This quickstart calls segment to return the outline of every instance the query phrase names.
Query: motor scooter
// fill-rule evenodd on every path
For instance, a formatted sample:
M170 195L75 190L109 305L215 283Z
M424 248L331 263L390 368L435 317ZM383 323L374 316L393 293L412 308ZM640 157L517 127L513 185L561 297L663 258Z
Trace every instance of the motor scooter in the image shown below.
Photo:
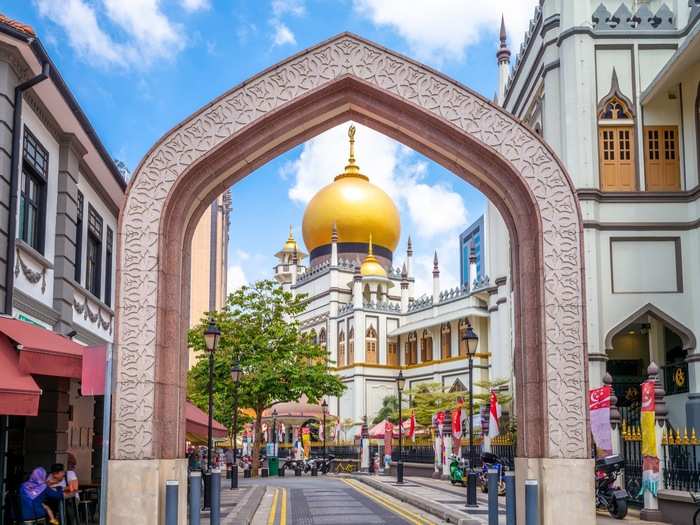
M505 462L498 456L492 453L486 452L481 454L482 465L482 469L479 475L479 481L482 493L488 493L488 469L496 469L498 474L498 492L499 496L504 496L506 491L505 482L505 472L507 469Z
M604 457L595 461L596 507L607 510L611 517L621 520L625 518L628 508L628 503L629 495L627 491L614 484L624 468L625 462L623 458L617 455Z
M467 471L465 459L453 454L448 457L450 462L449 467L449 479L452 485L459 483L466 487L467 479Z

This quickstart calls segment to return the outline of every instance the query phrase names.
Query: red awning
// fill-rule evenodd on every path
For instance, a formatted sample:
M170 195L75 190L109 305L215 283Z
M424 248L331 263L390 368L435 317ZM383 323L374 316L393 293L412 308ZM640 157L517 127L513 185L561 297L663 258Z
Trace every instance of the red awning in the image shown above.
M187 399L185 408L186 424L186 433L195 435L196 436L206 438L208 434L208 414L200 409ZM226 427L214 419L212 424L213 436L216 438L226 437L228 432Z
M0 317L0 331L21 347L19 354L19 367L24 373L81 379L81 372L83 347L69 338L39 326L12 318L6 317Z
M4 335L0 334L0 415L34 416L38 414L39 401L41 390L29 374L20 370L18 354L12 342Z

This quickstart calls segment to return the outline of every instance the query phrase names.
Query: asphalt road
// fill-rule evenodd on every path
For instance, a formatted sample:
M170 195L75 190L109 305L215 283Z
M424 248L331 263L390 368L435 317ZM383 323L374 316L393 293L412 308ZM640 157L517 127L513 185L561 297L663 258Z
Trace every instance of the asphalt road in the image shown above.
M252 525L371 525L375 524L398 525L431 525L437 522L427 517L423 513L351 479L331 476L319 477L305 477L297 478L291 477L248 480L245 481L267 485L267 492L255 517Z

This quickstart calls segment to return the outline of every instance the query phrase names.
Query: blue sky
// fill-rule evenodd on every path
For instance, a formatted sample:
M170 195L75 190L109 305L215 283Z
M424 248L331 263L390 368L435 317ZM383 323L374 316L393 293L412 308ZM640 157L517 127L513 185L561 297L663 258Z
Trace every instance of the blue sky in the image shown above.
M5 0L1 12L33 26L112 155L134 170L144 153L163 133L213 98L251 76L294 53L344 31L350 31L431 65L491 99L496 88L497 72L495 54L501 13L505 13L512 50L517 50L537 0L430 0L261 0L257 1L195 0ZM458 233L484 212L485 200L477 191L428 159L366 128L357 127L358 163L371 180L387 190L399 206L402 222L402 239L395 262L401 263L407 235L412 234L416 248L418 289L427 291L434 249L439 251L444 287L458 284ZM332 180L346 162L346 124L285 153L234 186L230 260L230 285L270 276L275 253L285 239L290 223L299 239L304 206L315 191Z

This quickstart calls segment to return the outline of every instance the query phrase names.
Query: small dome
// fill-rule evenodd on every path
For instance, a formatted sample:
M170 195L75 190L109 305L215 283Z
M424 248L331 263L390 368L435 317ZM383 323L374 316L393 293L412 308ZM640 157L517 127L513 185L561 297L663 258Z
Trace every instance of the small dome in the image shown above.
M369 182L369 178L361 173L354 156L354 137L355 129L352 125L349 132L350 142L350 156L344 172L337 176L333 182L320 190L311 200L305 210L303 221L303 236L306 247L310 252L322 246L330 245L332 232L335 224L341 243L364 243L371 232L373 234L375 244L393 252L398 244L401 228L399 211L389 195L377 186Z
M387 273L386 271L373 254L372 241L372 236L370 233L369 242L369 252L363 261L360 270L360 274L364 277L368 277L370 276L387 278Z

